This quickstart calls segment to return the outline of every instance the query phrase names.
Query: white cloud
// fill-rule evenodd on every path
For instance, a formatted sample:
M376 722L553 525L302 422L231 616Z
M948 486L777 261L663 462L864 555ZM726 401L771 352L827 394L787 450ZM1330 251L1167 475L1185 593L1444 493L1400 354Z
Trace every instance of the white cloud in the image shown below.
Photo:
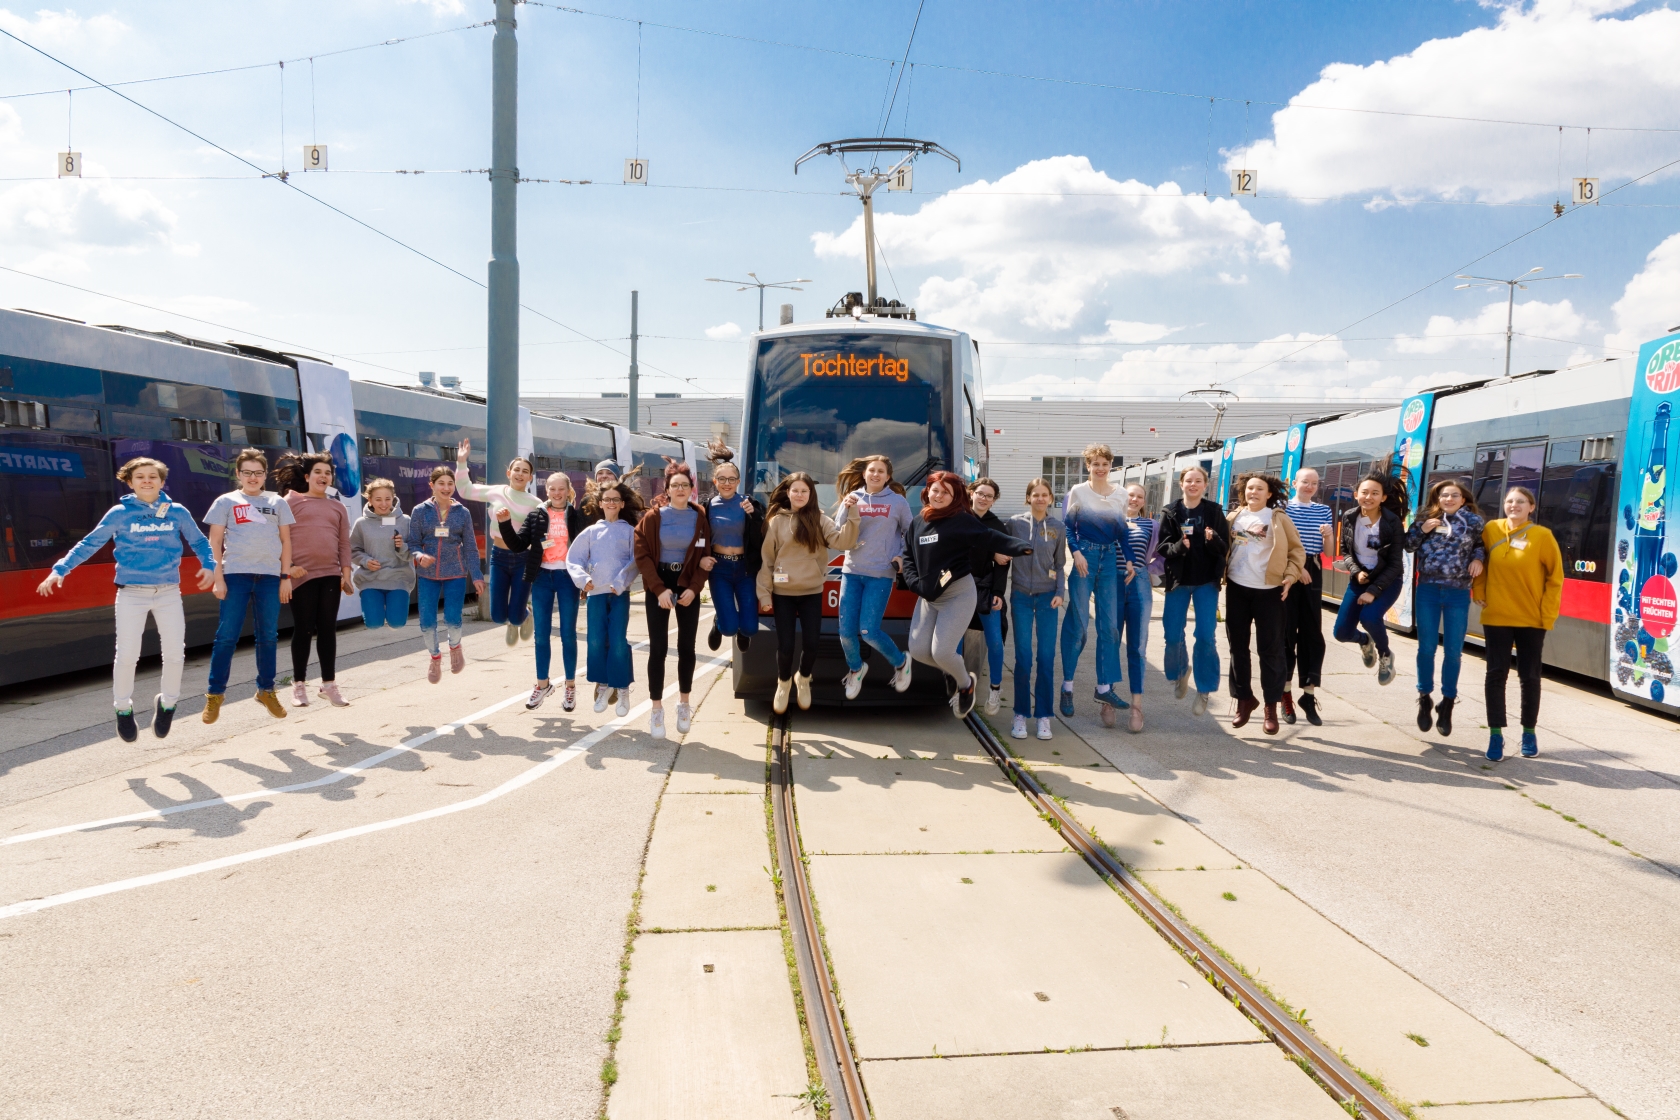
M72 10L54 11L47 9L36 10L33 18L0 7L0 27L38 45L94 45L102 47L113 45L131 29L118 18L110 15L99 15L83 19Z
M402 2L412 4L423 4L430 9L435 16L449 16L460 15L466 13L466 8L462 0L402 0Z
M1474 317L1455 319L1447 315L1430 316L1421 336L1400 336L1395 342L1395 350L1408 354L1439 354L1461 348L1503 349L1508 304L1503 300L1487 303ZM1513 328L1518 333L1549 339L1576 340L1589 325L1586 319L1574 309L1570 300L1565 299L1555 303L1533 300L1517 303L1511 311Z
M704 333L707 338L713 340L734 340L740 338L743 333L742 328L737 324L731 321L705 329Z
M1190 273L1211 265L1260 261L1287 270L1291 258L1281 223L1261 223L1237 201L1184 194L1175 182L1152 186L1134 180L1118 181L1093 168L1086 157L1068 155L1029 162L995 181L966 185L926 203L914 214L878 214L876 234L887 260L897 269L956 267L951 274L935 273L922 282L914 303L923 319L979 331L981 338L1023 329L1042 333L1095 328L1106 318L1103 297L1110 284L1126 278ZM862 259L861 217L842 233L817 232L811 238L819 257Z
M1114 319L1106 321L1106 330L1101 334L1081 337L1080 341L1090 343L1114 343L1133 344L1154 342L1166 337L1179 329L1160 324L1145 323Z
M1645 267L1628 282L1621 297L1612 307L1616 322L1616 330L1605 338L1605 346L1635 352L1642 343L1666 334L1669 328L1680 323L1680 233L1667 238L1647 255Z
M1495 25L1423 43L1410 53L1364 66L1334 63L1272 118L1274 136L1229 154L1226 166L1254 168L1262 191L1317 197L1384 193L1401 201L1434 198L1504 202L1552 196L1559 191L1560 134L1555 127L1526 127L1386 115L1395 112L1518 121L1680 128L1680 69L1672 64L1680 48L1680 12L1661 7L1622 19L1606 14L1629 7L1633 0L1535 0L1502 4ZM1570 178L1587 174L1612 182L1647 172L1670 157L1653 150L1650 134L1597 130L1588 138L1583 126L1562 133L1562 193L1567 198ZM1323 111L1306 106L1338 106L1366 112Z

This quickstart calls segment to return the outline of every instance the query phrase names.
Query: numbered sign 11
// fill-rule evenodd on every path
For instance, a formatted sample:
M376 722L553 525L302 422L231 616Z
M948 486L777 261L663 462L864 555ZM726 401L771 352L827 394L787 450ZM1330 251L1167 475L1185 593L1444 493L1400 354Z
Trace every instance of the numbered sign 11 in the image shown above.
M1236 169L1231 171L1231 195L1257 195L1257 174L1255 170L1249 169Z
M905 164L895 172L889 182L888 190L893 191L913 191L913 176L911 164Z
M57 177L82 177L82 153L71 151L57 153Z
M624 160L623 184L648 185L648 160L639 158L632 158Z
M1575 178L1573 182L1573 191L1572 202L1577 205L1597 203L1599 199L1599 188L1600 180L1596 178Z
M323 171L328 170L328 146L312 144L303 146L303 170L308 171L314 170Z

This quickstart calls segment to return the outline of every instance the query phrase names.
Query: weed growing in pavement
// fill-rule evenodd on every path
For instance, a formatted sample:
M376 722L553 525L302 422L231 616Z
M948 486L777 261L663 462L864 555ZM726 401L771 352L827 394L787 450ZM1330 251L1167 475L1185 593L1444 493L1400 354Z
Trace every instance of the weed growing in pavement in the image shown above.
M1428 1040L1419 1034L1411 1032L1407 1032L1405 1036L1416 1044L1421 1047L1428 1047L1430 1044Z
M715 893L718 887L714 884L707 884L706 889L707 893Z
M1611 845L1620 848L1636 858L1647 859L1642 854L1627 847L1622 841L1608 837L1605 833L1579 821L1574 816L1566 814L1547 803L1540 802L1525 792L1519 791L1521 796L1528 800L1538 808L1551 812L1566 822L1573 824L1578 828L1587 831Z
M1221 896L1224 900L1233 902L1238 900L1236 895L1230 891L1224 891Z
M827 1088L820 1081L812 1080L803 1092L796 1094L774 1094L800 1102L792 1110L796 1112L811 1109L816 1116L827 1116L832 1108L832 1103Z
M618 1078L618 1071L615 1060L610 1057L603 1061L600 1073L600 1079L604 1086L610 1089L616 1082Z

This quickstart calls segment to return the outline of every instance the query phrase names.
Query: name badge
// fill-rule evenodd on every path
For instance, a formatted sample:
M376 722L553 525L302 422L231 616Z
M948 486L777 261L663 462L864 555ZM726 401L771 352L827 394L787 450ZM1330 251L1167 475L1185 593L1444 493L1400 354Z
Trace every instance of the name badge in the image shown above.
M790 578L789 573L777 567L773 572L773 582L777 584L786 584L790 582Z
M704 548L706 545L706 540L703 538L698 538L695 542L695 547L700 548Z
M1517 539L1509 542L1512 549L1518 551L1523 551L1528 547L1528 543L1526 539Z
M918 544L927 545L937 543L940 535L936 532L918 537Z
M949 583L952 577L952 576L949 570L942 570L939 582L941 587L942 587Z
M381 524L384 526L392 526L396 525L397 521L396 517L392 516L381 518Z
M445 526L438 526L434 531L434 537L439 538L445 538L449 537L450 533L449 529Z
M171 503L168 501L163 501L159 507L157 515L160 518L167 515L171 507Z

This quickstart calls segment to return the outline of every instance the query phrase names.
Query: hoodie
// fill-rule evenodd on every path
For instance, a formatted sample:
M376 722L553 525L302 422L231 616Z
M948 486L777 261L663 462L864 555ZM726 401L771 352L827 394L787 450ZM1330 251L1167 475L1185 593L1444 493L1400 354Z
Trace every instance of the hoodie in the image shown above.
M843 528L851 519L859 522L857 543L846 552L842 568L842 573L881 578L895 578L896 572L892 560L902 555L904 535L914 516L906 498L887 487L872 496L863 487L853 492L858 499L857 507L839 506L835 519L836 526Z
M1028 595L1035 595L1050 591L1057 597L1065 597L1066 530L1061 519L1048 513L1043 521L1036 521L1030 510L1008 519L1007 526L1011 535L1033 547L1033 555L1013 561L1008 568L1013 590Z
M107 511L98 524L51 569L61 578L96 554L107 541L114 541L117 586L178 585L184 538L205 569L214 570L215 565L207 539L188 510L161 493L157 502L145 504L132 492Z
M382 518L367 505L351 529L350 544L353 566L353 584L357 591L370 590L392 591L401 590L414 591L417 582L406 540L410 517L400 511L400 504L394 504L391 513ZM370 570L365 566L370 559L381 564L378 571Z

